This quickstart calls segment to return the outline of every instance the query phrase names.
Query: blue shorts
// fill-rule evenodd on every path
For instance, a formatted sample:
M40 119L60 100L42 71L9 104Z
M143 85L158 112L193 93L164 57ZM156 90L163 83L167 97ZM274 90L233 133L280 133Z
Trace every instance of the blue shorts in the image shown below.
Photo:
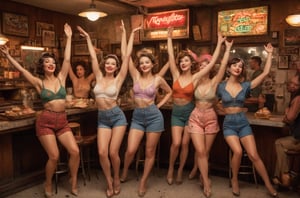
M162 114L155 104L153 104L145 108L135 108L133 112L131 126L130 128L133 129L137 129L146 132L160 132L164 131L164 119Z
M187 104L182 106L174 104L173 105L171 119L171 126L179 126L183 127L188 125L189 118L191 113L193 110L195 106L193 102L191 102Z
M111 109L107 110L98 110L98 128L114 128L114 127L127 125L127 121L124 112L117 106L116 106Z
M252 130L246 116L244 112L239 112L241 113L231 114L227 114L224 119L223 126L223 133L225 137L227 136L234 135L239 136L237 137L241 138L245 136L250 135L252 134Z

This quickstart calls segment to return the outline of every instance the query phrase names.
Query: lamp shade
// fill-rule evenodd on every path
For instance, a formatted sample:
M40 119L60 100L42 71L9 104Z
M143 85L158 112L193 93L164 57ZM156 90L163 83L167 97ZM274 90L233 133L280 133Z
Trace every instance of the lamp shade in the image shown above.
M104 17L107 16L107 13L99 11L100 10L96 9L96 5L95 5L92 0L92 3L90 4L90 8L84 10L78 14L78 15L82 17L86 17L91 21L95 21L99 19L100 17Z
M300 27L300 14L292 14L286 17L286 21L289 25L297 27Z
M0 35L0 45L4 45L10 40L8 38L1 34Z

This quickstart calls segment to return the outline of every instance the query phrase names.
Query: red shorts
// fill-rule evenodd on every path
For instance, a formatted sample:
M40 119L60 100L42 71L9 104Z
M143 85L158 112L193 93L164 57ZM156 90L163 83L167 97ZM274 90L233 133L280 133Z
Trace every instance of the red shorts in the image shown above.
M66 112L53 112L48 110L44 110L37 116L36 123L36 134L37 136L53 134L58 136L68 131L71 131L70 127L68 125L67 115Z
M213 134L218 132L220 130L218 122L218 118L216 113L214 109L212 108L207 109L203 110L199 110L198 108L194 108L194 109L191 114L189 119L188 132L191 133L209 134Z

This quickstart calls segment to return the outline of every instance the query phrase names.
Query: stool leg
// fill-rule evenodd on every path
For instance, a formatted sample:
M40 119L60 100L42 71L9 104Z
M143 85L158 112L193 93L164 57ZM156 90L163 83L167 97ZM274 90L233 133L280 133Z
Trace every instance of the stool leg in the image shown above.
M231 164L232 152L229 147L229 153L228 154L229 158L228 156L229 160L229 165L227 166L229 166L228 170L229 182L229 187L231 187L231 179L232 175L230 174L232 174L231 169Z
M82 172L84 181L84 187L86 184L86 175L84 166L83 151L82 149L84 148L81 146L79 147L80 151L80 159Z
M58 175L59 174L55 173L55 194L57 194L58 190Z
M252 169L254 180L256 187L257 189L258 187L257 182L256 171L254 166L252 163Z

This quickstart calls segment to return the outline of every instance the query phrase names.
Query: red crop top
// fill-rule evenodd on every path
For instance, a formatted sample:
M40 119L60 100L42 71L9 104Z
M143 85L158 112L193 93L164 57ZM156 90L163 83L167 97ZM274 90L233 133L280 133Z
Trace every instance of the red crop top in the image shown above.
M180 85L179 80L176 80L173 84L173 98L178 98L185 99L189 101L192 101L194 96L194 86L192 82L184 87L180 87L182 86Z

